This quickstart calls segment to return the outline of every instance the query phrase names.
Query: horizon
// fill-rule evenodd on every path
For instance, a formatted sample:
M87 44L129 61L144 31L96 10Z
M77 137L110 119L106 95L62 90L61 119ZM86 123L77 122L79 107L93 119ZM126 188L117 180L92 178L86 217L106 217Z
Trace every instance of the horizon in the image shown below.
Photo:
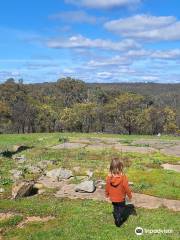
M0 45L1 56L0 59L0 84L4 82L9 78L19 79L23 79L26 84L54 82L58 79L65 77L69 77L82 80L88 83L114 84L121 83L141 83L180 84L180 71L179 67L180 59L180 49L179 45L180 35L180 2L177 0L173 1L167 0L165 4L163 0L156 1L154 0L114 0L110 1L106 0L86 0L76 1L72 0L36 1L26 2L19 0L13 3L9 0L1 3L0 16L0 28L1 32Z

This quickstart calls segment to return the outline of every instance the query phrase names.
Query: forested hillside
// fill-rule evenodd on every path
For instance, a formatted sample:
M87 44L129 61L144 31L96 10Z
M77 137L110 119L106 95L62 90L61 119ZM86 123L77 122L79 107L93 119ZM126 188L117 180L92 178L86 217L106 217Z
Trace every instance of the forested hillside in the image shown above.
M133 83L121 83L97 84L99 83L88 84L82 81L66 78L53 83L33 84L25 84L21 81L16 82L14 79L9 79L0 85L0 133L18 133L68 131L89 132L107 132L112 133L135 134L179 133L180 123L180 84Z

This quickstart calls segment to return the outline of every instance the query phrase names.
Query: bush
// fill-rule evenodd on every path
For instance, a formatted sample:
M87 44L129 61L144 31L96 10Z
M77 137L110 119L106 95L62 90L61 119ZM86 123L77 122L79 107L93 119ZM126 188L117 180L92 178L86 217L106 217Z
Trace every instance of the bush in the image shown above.
M66 137L62 136L59 137L59 142L61 143L65 143L69 141L70 140Z

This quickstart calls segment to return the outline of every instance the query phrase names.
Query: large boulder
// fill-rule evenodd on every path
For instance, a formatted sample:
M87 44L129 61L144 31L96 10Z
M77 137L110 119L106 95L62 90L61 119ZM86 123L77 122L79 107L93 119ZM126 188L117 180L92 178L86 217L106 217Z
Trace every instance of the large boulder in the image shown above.
M59 169L54 169L50 171L47 172L46 175L47 176L54 179L59 181L69 179L71 177L73 177L72 171L70 170L65 169L61 168L57 168Z
M89 181L87 180L80 183L81 184L76 185L75 190L76 192L89 193L93 193L96 189L95 185L93 181Z
M32 191L33 191L34 186L34 182L33 181L25 182L27 181L22 181L22 182L14 184L12 190L12 198L15 199L21 198L23 197L30 196Z

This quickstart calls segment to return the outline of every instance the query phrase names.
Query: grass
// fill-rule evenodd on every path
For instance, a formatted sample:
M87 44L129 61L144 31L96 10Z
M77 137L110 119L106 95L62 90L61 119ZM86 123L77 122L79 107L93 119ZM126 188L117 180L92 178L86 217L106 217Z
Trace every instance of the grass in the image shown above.
M147 139L156 139L163 141L180 140L180 139L179 135L178 137L166 135L162 135L161 137L146 135L129 135L109 134L89 133L39 133L36 133L32 134L6 134L0 135L0 150L2 150L11 149L13 145L22 145L20 144L31 146L44 146L42 147L52 146L57 143L57 139L72 139L83 138L95 138L93 137L103 138L107 137L108 138L118 138L121 142L121 140L127 142L125 143L130 143L134 140Z
M93 179L105 179L108 172L110 159L114 156L119 156L124 161L125 171L128 174L129 180L135 182L134 191L171 199L180 199L180 192L179 187L180 177L179 173L165 170L161 168L161 163L176 163L180 161L180 157L168 156L159 152L145 154L139 153L122 153L110 148L100 150L88 150L83 148L79 149L52 149L50 146L59 144L59 134L55 134L35 134L39 138L34 139L34 134L27 135L1 135L6 137L8 136L14 140L17 138L17 142L21 144L25 142L19 142L21 138L26 139L26 145L32 145L32 139L38 141L41 140L46 142L43 146L41 142L37 144L33 143L33 147L17 154L16 156L24 155L27 160L24 164L19 164L14 160L10 158L0 158L1 168L1 173L0 186L5 188L6 198L9 193L12 185L11 176L9 172L12 169L17 169L22 170L26 169L26 165L29 164L35 165L44 160L56 160L58 166L48 166L49 170L56 167L64 167L73 170L73 168L79 166L81 170L76 174L81 175L86 175L86 170L90 169L94 172ZM61 139L64 143L64 139L70 139L72 135L82 137L81 134L65 134ZM26 179L36 179L38 175L29 174L24 171ZM0 146L2 143L2 138L0 141Z
M55 219L45 223L30 223L21 229L15 227L19 221L19 217L15 222L13 219L13 224L9 224L3 225L3 234L5 240L44 240L48 239L57 240L63 240L67 239L76 240L84 240L88 239L99 240L110 240L129 239L133 240L138 238L137 237L134 232L135 228L138 226L149 229L171 229L175 232L169 235L163 234L159 234L145 235L139 239L174 239L172 240L179 239L178 231L179 229L179 221L180 213L175 213L163 208L153 210L137 209L138 216L131 216L125 224L119 229L114 226L112 215L112 208L110 203L98 202L90 200L75 200L71 201L66 199L62 200L53 198L47 196L45 197L39 196L37 197L33 197L16 201L8 200L5 202L0 202L0 208L4 211L12 211L25 216L55 216Z
M117 152L114 148L88 150L83 148L81 149L52 149L51 146L57 145L69 141L77 140L79 138L92 138L96 137L104 139L104 137L117 138L121 143L131 145L134 140L143 139L157 139L157 136L142 136L134 135L130 136L124 135L61 133L46 134L41 134L15 135L0 135L0 151L8 150L11 151L15 145L23 145L32 147L14 155L19 156L24 155L27 160L25 163L20 164L12 158L4 157L0 154L0 187L4 188L5 192L0 195L0 212L15 212L17 215L8 220L0 221L0 227L5 240L54 240L58 239L84 240L89 239L98 240L141 239L178 239L179 221L180 213L175 213L164 208L160 208L155 210L137 209L138 217L130 217L126 224L124 224L122 228L118 229L113 224L111 204L103 202L98 202L90 200L79 200L57 199L53 196L54 190L50 190L41 195L22 199L14 201L10 200L11 194L12 182L10 170L15 169L25 170L28 163L34 165L44 160L56 160L57 166L48 165L48 169L62 167L73 170L75 175L84 176L89 168L94 172L93 179L105 179L108 172L110 159L114 156L119 156L124 163L125 168L124 171L128 176L129 180L134 182L133 191L170 199L180 199L180 173L165 170L161 168L161 163L167 163L176 164L180 161L180 157L168 156L159 152L145 154L130 152L125 153ZM146 235L139 237L135 236L134 229L138 226L149 229L173 229L174 233L170 235L165 234L153 235ZM27 216L35 216L55 216L55 219L45 223L30 223L22 229L15 227ZM159 140L163 142L174 140L180 140L180 138L171 136L160 136ZM25 179L37 178L38 175L29 174L24 171ZM79 183L80 179L76 176L71 183ZM78 173L74 171L74 167L81 167Z

